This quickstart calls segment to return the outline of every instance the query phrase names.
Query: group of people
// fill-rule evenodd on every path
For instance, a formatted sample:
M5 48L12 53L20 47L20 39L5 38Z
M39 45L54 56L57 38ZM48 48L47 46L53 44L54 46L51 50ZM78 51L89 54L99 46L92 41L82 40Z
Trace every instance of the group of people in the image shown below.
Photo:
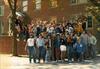
M26 42L25 50L28 52L29 58L29 62L32 63L32 58L33 60L33 62L36 63L47 62L54 61L59 62L60 59L62 63L63 62L66 62L66 58L68 62L69 63L70 63L74 61L80 62L83 61L88 58L95 58L96 56L96 48L95 46L97 41L96 37L91 33L93 32L87 31L85 27L81 21L77 21L76 23L57 23L53 22L49 23L47 21L41 22L43 21L39 21L37 24L32 21L28 26L28 30L29 36Z

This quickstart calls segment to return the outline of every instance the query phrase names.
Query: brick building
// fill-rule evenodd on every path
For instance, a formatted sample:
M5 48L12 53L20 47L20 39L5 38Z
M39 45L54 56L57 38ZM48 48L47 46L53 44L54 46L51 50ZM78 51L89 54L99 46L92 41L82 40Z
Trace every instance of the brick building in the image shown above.
M9 25L8 20L7 19L9 18L7 18L9 14L9 8L5 5L3 0L0 0L0 35L3 35L8 33Z
M87 0L32 0L28 2L28 8L27 6L28 10L25 12L28 12L28 15L32 18L30 19L37 20L35 19L46 20L50 20L48 21L52 20L50 21L54 20L57 21L58 19L58 21L62 20L63 17L65 17L65 19L68 19L72 16L77 16L85 13L85 9L87 2L88 4ZM24 11L24 8L23 9Z
M30 18L32 20L43 20L54 21L58 21L63 20L64 17L67 21L70 18L75 17L80 15L85 14L85 7L87 6L88 2L88 0L18 0L17 9L17 11L23 13L23 12L27 14ZM3 47L1 48L0 49L1 51L5 50L7 50L5 49L10 50L9 53L11 53L11 47L12 43L11 41L9 44L9 40L11 40L11 38L12 37L8 36L8 32L10 32L10 28L9 19L10 11L8 5L7 6L4 2L4 0L0 0L0 44L0 48L2 45ZM8 39L8 42L4 43L1 43L1 42L5 42L6 39ZM4 39L3 38L4 36L3 35L7 35L4 37L9 37ZM10 49L8 49L7 48L8 48L8 45ZM1 37L2 34L3 37ZM3 48L4 46L5 48Z
M31 19L32 20L40 19L43 20L50 20L48 21L52 20L56 20L54 21L58 20L58 21L63 19L64 16L66 20L67 19L68 19L72 17L73 16L77 16L83 14L85 14L85 8L87 5L88 1L86 0L29 0L31 1L27 0L18 0L18 4L17 7L18 7L17 11L23 12L28 14L28 15ZM10 13L8 5L5 5L4 0L0 0L0 34L5 34L7 35L10 29L9 26L9 17Z

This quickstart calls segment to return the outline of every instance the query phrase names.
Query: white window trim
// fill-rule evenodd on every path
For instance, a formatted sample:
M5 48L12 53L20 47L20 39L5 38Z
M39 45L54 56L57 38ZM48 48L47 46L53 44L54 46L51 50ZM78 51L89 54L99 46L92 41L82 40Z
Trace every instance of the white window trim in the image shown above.
M41 4L42 0L37 1L39 0L35 0L35 2L36 8L35 6L36 10L40 10L41 8Z
M87 1L87 2L80 2L80 0L76 0L76 3L72 3L70 2L71 5L78 5L83 4L87 4L88 2L88 0Z
M28 0L23 0L22 3L23 11L26 12L28 11ZM24 3L24 2L26 2L25 6Z
M53 2L53 0L50 0L51 4L51 8L57 8L58 7L58 1L54 1L55 2L57 2L56 6L55 6L52 4Z
M3 16L4 14L4 6L0 6L1 10L1 12L0 16Z
M76 3L72 3L72 1L70 1L70 4L73 5L77 5L77 3L78 5L77 0L76 1Z

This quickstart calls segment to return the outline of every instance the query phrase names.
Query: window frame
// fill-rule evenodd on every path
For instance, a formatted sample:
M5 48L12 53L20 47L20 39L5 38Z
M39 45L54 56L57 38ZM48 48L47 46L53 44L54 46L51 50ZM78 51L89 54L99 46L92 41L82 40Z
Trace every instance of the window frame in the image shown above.
M0 5L1 10L0 11L1 11L0 16L4 16L4 6L2 5Z
M51 6L51 8L57 8L58 7L58 0L56 0L53 2L53 0L50 0L50 6ZM54 5L55 3L54 2L56 2L56 5ZM54 3L54 4L53 4Z
M29 11L28 10L28 0L23 0L22 3L22 10L25 12ZM27 2L25 6L24 3L24 2Z
M70 0L70 4L73 5L75 5L86 4L88 3L88 0L87 1L79 0L74 0L77 2L73 3L72 4L72 0ZM81 2L82 1L84 2Z
M36 10L40 10L42 5L42 0L35 0L35 8Z

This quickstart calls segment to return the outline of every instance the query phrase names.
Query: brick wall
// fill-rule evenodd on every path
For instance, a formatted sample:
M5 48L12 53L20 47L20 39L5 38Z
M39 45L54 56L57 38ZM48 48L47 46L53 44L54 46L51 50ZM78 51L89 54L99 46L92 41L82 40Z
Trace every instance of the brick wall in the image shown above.
M13 42L12 37L7 36L3 36L1 37L0 35L0 53L9 54L13 53L12 52L12 48ZM20 41L19 43L18 41L17 48L18 55L22 55L27 54L25 50L25 45L26 43L22 41Z
M40 10L36 10L34 4L36 4L31 1L29 1L28 9L28 13L27 11L28 15L32 18L30 19L35 19L37 17L44 19L50 18L51 16L55 16L59 18L63 18L61 17L66 16L68 20L69 16L70 16L74 14L84 13L85 12L85 8L87 5L86 4L72 5L70 4L68 0L58 0L58 7L56 8L52 8L49 6L48 5L48 1L50 0L46 1L48 0L43 0L42 3L42 8Z
M11 53L12 49L12 38L7 36L3 36L1 37L0 35L0 53Z
M18 54L19 55L24 55L28 53L25 51L25 46L26 42L22 41L18 42L17 48Z

